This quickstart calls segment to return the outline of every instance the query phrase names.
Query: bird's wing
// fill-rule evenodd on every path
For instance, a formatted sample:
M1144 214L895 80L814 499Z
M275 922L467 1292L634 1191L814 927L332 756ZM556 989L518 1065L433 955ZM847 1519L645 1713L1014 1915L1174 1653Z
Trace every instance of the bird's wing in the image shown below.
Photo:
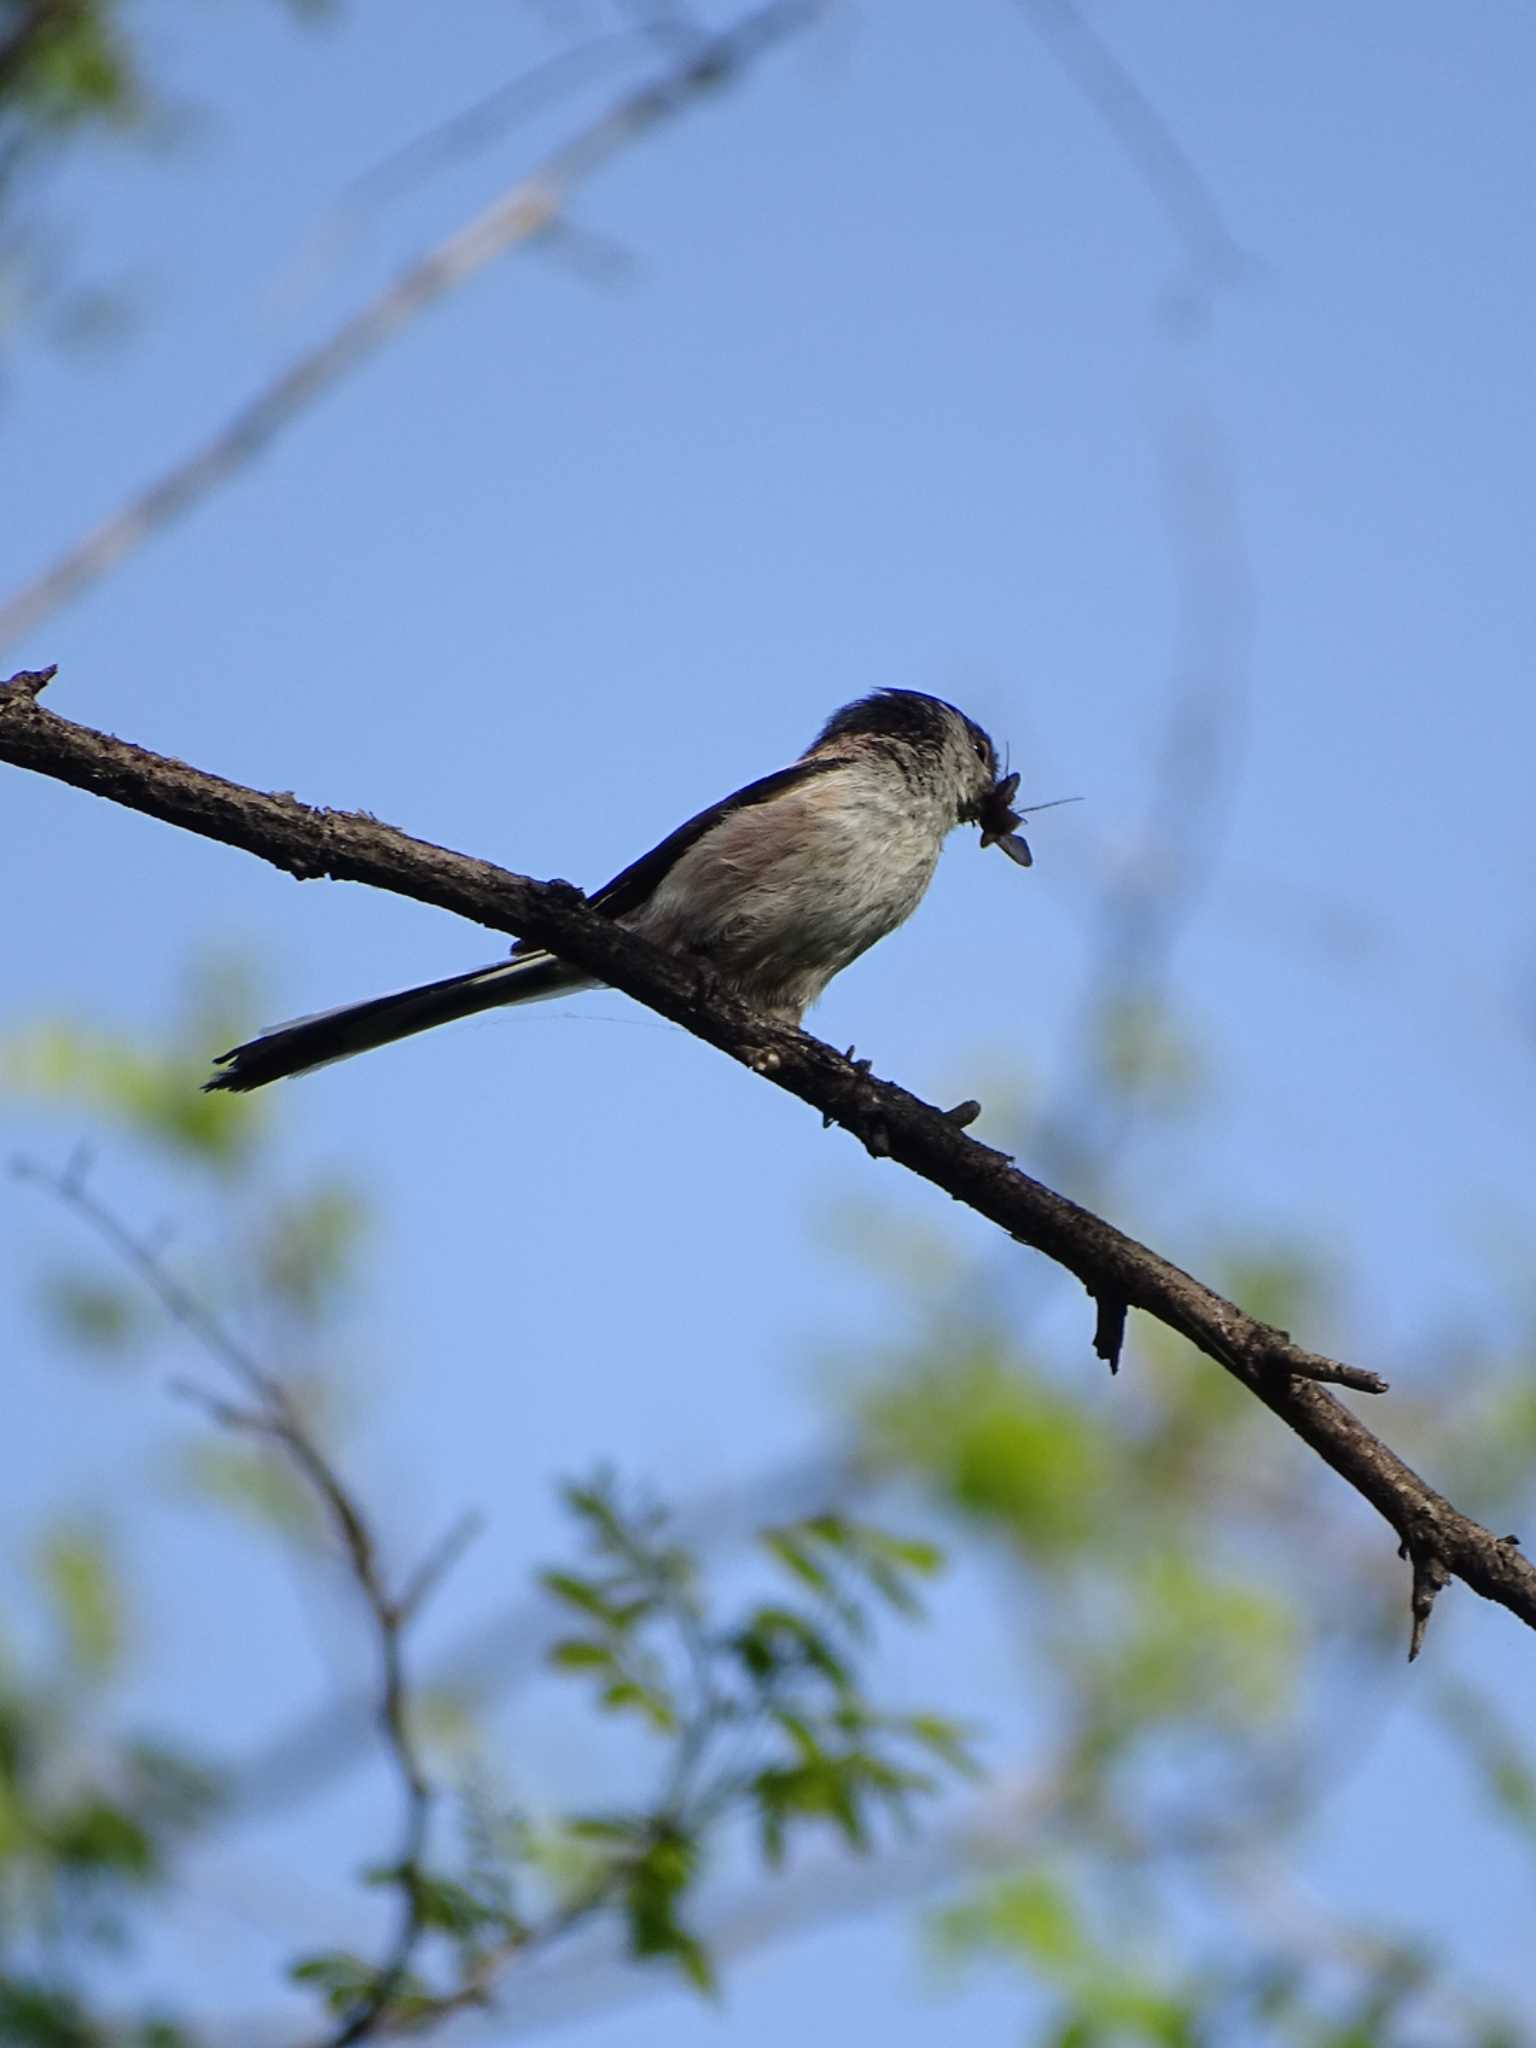
M749 784L694 816L591 895L590 904L612 918L620 918L642 906L685 853L732 812L770 801L816 777L846 765L839 757L804 759ZM525 942L520 942L513 952L538 950Z

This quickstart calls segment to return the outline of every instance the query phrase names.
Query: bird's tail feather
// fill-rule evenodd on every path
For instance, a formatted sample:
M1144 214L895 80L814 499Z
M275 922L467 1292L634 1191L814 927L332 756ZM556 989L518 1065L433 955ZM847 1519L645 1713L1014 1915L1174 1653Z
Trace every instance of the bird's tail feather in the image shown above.
M278 1026L218 1057L215 1063L221 1070L204 1084L205 1090L244 1092L380 1047L421 1031L503 1005L559 995L590 984L582 974L548 953L532 953L495 965Z

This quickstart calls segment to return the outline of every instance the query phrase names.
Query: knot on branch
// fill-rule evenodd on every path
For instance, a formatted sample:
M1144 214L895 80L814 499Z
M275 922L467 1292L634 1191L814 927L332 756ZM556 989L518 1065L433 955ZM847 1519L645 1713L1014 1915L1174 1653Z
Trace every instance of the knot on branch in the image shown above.
M1093 1346L1096 1355L1107 1363L1113 1376L1118 1372L1128 1313L1128 1304L1124 1298L1107 1290L1101 1291L1089 1289L1097 1307Z
M1412 1574L1410 1602L1412 1622L1408 1657L1410 1662L1416 1660L1422 1648L1426 1630L1438 1595L1449 1584L1452 1574L1431 1538L1423 1534L1403 1538L1398 1554L1410 1562Z
M7 700L35 702L42 690L54 679L58 672L58 664L51 664L42 669L33 671L22 670L12 675L5 684L0 685L0 705Z

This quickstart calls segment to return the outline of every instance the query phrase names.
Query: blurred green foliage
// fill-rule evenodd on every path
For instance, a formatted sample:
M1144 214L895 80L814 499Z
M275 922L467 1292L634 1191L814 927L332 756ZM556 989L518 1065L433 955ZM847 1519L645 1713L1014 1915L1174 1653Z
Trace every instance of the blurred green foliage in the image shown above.
M6 0L0 11L0 107L11 120L29 122L44 130L66 129L94 121L128 124L142 109L143 87L123 22L127 9L120 0Z
M16 195L25 188L31 213L37 211L35 181L80 142L103 139L153 138L165 129L169 110L145 64L145 11L128 0L0 0L0 334L18 319L47 311L55 339L84 344L118 332L124 323L127 304L121 289L65 283L60 274L60 235L52 223L23 217ZM282 0L285 10L299 19L320 19L334 11L330 0ZM187 15L195 33L195 12Z
M94 1111L100 1119L158 1151L232 1177L247 1171L266 1119L260 1097L212 1096L188 1085L188 1075L207 1064L209 1046L231 1041L251 1010L246 974L228 963L209 963L190 978L182 1005L162 1043L149 1048L112 1033L58 1018L16 1033L0 1046L0 1088L44 1103Z
M1524 2030L1423 1940L1375 1924L1368 1907L1312 1912L1293 1877L1309 1817L1369 1742L1370 1702L1397 1681L1407 1636L1403 1570L1384 1531L1231 1380L1161 1327L1133 1321L1125 1370L1111 1383L1088 1354L1086 1323L1068 1357L1037 1332L1041 1267L931 1226L873 1212L841 1241L867 1245L883 1299L902 1289L901 1341L838 1370L844 1450L861 1489L842 1507L760 1532L764 1584L721 1601L704 1558L674 1537L667 1515L602 1479L566 1491L583 1554L542 1571L542 1589L566 1618L548 1665L654 1758L645 1796L530 1814L494 1792L494 1756L463 1699L417 1682L411 1712L441 1770L457 1758L458 1804L419 1857L372 1861L361 1880L408 1903L417 1932L407 1961L332 1947L296 1955L290 1974L344 2029L380 2003L380 2025L429 2030L551 1937L587 1920L621 1925L632 1957L660 1961L712 1995L711 1880L751 1865L791 1888L807 1866L796 1845L880 1855L934 1803L960 1886L933 1924L948 1969L1013 1968L1028 1982L1038 2047L1514 2048ZM199 1760L108 1726L110 1701L138 1646L111 1528L70 1512L35 1539L34 1584L51 1620L44 1659L0 1664L0 2042L191 2041L195 2023L98 2011L85 1958L103 1942L132 1941L188 1837L217 1823L217 1785ZM347 1409L335 1371L337 1318L363 1294L370 1217L351 1180L321 1171L296 1189L277 1172L274 1127L241 1099L197 1098L186 1082L208 1045L238 1034L239 982L214 974L195 989L162 1053L59 1025L0 1049L8 1085L147 1161L200 1224L197 1242L175 1241L176 1268L215 1315L280 1340L293 1410L324 1443L346 1438ZM1536 1462L1536 1402L1520 1366L1531 1332L1517 1317L1460 1345L1431 1402L1394 1397L1394 1436L1480 1514L1518 1518ZM974 1729L925 1707L890 1709L873 1696L878 1616L916 1617L943 1548L986 1577L1020 1676L1018 1700L978 1702ZM335 1570L333 1531L310 1480L269 1441L209 1429L180 1468L196 1502L235 1513L307 1567ZM167 1335L163 1299L99 1245L65 1258L62 1232L34 1299L54 1339L83 1356L152 1357ZM1349 1312L1339 1254L1254 1228L1225 1207L1200 1270L1277 1325L1317 1329ZM1439 1669L1430 1699L1435 1722L1484 1793L1492 1825L1536 1845L1536 1764L1526 1723L1469 1674ZM1159 1007L1156 1056L1117 1055L1118 1083L1074 1169L1112 1188L1119 1142L1144 1101L1167 1127L1183 1063ZM998 1755L999 1706L1028 1719L1021 1753ZM960 1797L981 1756L992 1768L971 1806Z
M630 1502L607 1476L565 1491L585 1554L539 1576L571 1624L549 1651L550 1670L585 1689L590 1710L631 1726L658 1751L648 1799L529 1817L464 1781L457 1818L405 1859L369 1864L362 1883L400 1894L415 1929L406 1956L326 1948L292 1960L290 1981L319 1998L337 2026L423 2027L479 1999L500 1969L578 1921L608 1919L624 1927L631 1956L675 1967L702 1993L715 1991L714 1964L692 1915L702 1876L727 1843L751 1841L771 1867L807 1832L870 1851L883 1826L973 1767L964 1730L936 1712L885 1710L866 1689L878 1613L920 1614L918 1588L942 1563L935 1543L831 1512L764 1531L761 1553L779 1586L723 1605L711 1596L702 1560L673 1538L663 1509ZM199 1096L189 1084L209 1046L237 1034L238 981L214 972L196 983L165 1049L154 1053L72 1025L30 1031L0 1049L0 1076L14 1095L110 1134L183 1199L199 1237L137 1232L96 1193L96 1167L79 1151L59 1173L28 1162L23 1177L94 1231L75 1263L51 1261L34 1301L55 1341L87 1355L195 1342L204 1393L249 1407L246 1330L281 1339L286 1409L317 1446L344 1434L346 1412L333 1369L336 1319L355 1289L371 1218L350 1182L322 1172L296 1190L272 1172L272 1126L241 1100ZM104 1523L72 1514L47 1527L35 1543L36 1581L51 1617L52 1670L5 1677L0 1704L0 2043L192 2041L197 2025L134 2017L93 1998L92 1950L132 1939L183 1843L217 1816L217 1783L197 1759L128 1733L107 1737L112 1688L133 1666L137 1645L118 1548ZM209 1426L179 1468L197 1504L227 1510L335 1577L335 1505L279 1439ZM406 1713L438 1756L479 1753L459 1704L413 1684Z
M98 1727L131 1637L126 1597L100 1530L65 1521L45 1531L37 1546L34 1586L52 1621L52 1652L24 1670L14 1655L0 1657L0 2042L90 2048L101 2042L169 2043L184 2038L159 2018L101 2028L73 1971L59 1969L61 1955L80 1959L124 1941L135 1910L164 1882L179 1847L218 1807L218 1781L197 1758L129 1732L104 1740Z
M1368 1901L1319 1914L1294 1874L1313 1814L1370 1749L1374 1701L1400 1684L1407 1639L1407 1582L1389 1533L1229 1377L1163 1327L1133 1316L1126 1365L1112 1384L1090 1354L1086 1319L1069 1348L1033 1334L1056 1283L1025 1255L957 1234L946 1255L929 1227L907 1261L903 1219L871 1211L858 1228L882 1291L903 1268L914 1276L904 1338L867 1356L862 1378L839 1375L854 1435L879 1487L916 1489L936 1505L951 1553L982 1559L1018 1667L1032 1730L1010 1812L977 1825L971 1848L988 1873L935 1918L935 1947L949 1968L1012 1965L1035 1987L1039 2048L1229 2048L1511 2048L1529 2026L1461 1979L1454 1955L1375 1924ZM1041 1116L1002 1141L1073 1194L1089 1189L1110 1214L1135 1212L1138 1190L1126 1141L1143 1118L1165 1132L1199 1110L1205 1074L1164 1003L1120 991L1085 1044L1082 1124ZM1529 1323L1512 1316L1503 1342L1437 1344L1434 1401L1394 1394L1389 1434L1475 1514L1520 1522L1536 1471ZM1350 1305L1338 1247L1280 1238L1228 1202L1189 1262L1224 1292L1278 1327L1343 1330ZM1498 1825L1534 1840L1536 1762L1529 1727L1459 1673L1433 1693L1432 1711L1482 1785ZM1441 1619L1432 1655L1451 1655Z

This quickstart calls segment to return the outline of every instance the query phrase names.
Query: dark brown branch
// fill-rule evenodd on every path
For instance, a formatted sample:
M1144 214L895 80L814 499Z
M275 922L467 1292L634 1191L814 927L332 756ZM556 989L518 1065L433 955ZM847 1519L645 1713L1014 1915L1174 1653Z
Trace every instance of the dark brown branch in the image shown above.
M1117 1374L1126 1328L1128 1304L1122 1297L1107 1292L1097 1296L1094 1353L1108 1364L1111 1374Z
M890 1156L1075 1275L1096 1301L1119 1301L1155 1317L1219 1363L1278 1416L1384 1516L1412 1557L1438 1560L1447 1572L1536 1627L1536 1567L1438 1494L1319 1382L1381 1392L1378 1375L1307 1351L1122 1232L1020 1171L1006 1155L968 1136L950 1117L806 1034L775 1026L723 992L700 966L659 950L591 910L571 883L535 881L415 838L365 815L311 808L290 795L264 795L56 717L29 693L0 686L0 758L260 857L300 879L327 877L383 888L550 948L782 1086L865 1141L874 1119Z

